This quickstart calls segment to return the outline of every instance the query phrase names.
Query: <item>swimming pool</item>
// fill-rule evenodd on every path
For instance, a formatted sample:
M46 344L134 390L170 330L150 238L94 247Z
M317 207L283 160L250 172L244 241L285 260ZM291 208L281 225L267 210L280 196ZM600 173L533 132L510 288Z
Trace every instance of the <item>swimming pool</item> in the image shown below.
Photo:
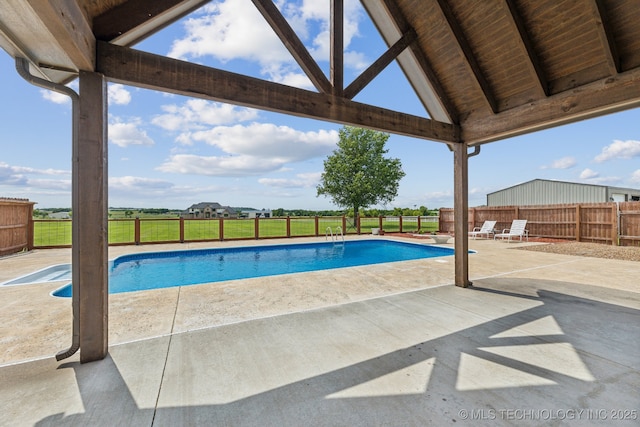
M118 293L206 283L230 280L367 265L445 256L450 256L455 253L452 248L384 240L357 240L359 241L308 243L173 251L124 255L113 260L109 270L109 293ZM52 292L54 296L71 297L71 284Z

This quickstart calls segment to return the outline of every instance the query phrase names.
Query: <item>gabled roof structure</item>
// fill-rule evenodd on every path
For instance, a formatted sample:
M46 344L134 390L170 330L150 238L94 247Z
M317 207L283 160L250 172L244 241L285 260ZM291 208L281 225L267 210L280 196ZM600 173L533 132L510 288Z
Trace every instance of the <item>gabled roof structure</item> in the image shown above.
M9 0L0 2L0 46L16 59L20 73L34 83L61 91L57 85L80 76L80 96L78 100L78 141L74 143L74 222L79 227L100 230L96 235L74 236L75 265L80 264L72 282L86 290L78 314L88 326L79 339L85 350L82 362L106 356L106 272L83 266L98 258L106 270L106 122L105 81L110 81L193 97L221 101L447 143L453 152L456 224L456 253L455 284L468 287L467 235L468 149L491 141L640 106L640 6L638 0L360 0L390 48L353 82L343 81L343 30L343 0L331 0L331 64L329 77L324 74L271 0L247 0L247 7L257 7L317 89L305 90L136 50L129 47L205 4L206 0ZM397 61L426 109L425 116L421 117L352 101L355 95L392 61Z

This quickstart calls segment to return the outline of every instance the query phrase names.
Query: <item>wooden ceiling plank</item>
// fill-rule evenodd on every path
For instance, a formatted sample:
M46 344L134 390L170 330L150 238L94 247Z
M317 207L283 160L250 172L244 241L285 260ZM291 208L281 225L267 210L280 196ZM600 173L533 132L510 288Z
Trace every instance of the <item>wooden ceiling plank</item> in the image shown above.
M350 99L354 97L397 57L401 53L408 47L415 42L417 36L414 30L410 29L392 46L372 64L349 85L344 91L344 97Z
M458 113L451 100L447 95L440 81L431 64L422 50L417 44L412 44L410 48L412 55L426 78L430 84L434 94L450 119L452 123L459 123ZM398 7L397 2L390 0L384 0L385 7L391 18L403 34L409 30L410 26ZM424 99L420 99L428 113L429 111L428 106ZM415 83L409 80L412 87ZM414 86L414 92L419 93Z
M330 72L330 78L335 95L342 96L344 87L344 5L343 0L331 0L330 17L331 26L330 55L331 59Z
M93 23L93 30L97 40L110 41L126 33L148 21L151 17L156 16L173 7L180 3L183 0L158 0L150 2L143 0L129 0L108 10L108 11L94 18Z
M620 58L613 34L612 26L608 18L605 5L604 6L603 0L590 0L589 2L592 8L596 23L597 23L597 32L603 47L603 50L611 76L621 72L621 63Z
M218 101L349 125L366 127L386 132L447 143L457 143L459 136L458 126L369 105L354 102L347 99L329 94L318 93L187 62L98 41L97 44L96 71L102 73L111 81L185 96Z
M297 35L286 20L279 11L272 0L252 0L257 9L258 9L288 50L319 92L326 93L332 93L332 85Z
M498 103L489 84L484 75L466 38L462 29L459 24L446 0L436 0L448 26L455 39L457 44L465 59L465 64L481 90L489 107L494 113L498 113Z
M540 61L536 53L524 22L513 0L506 0L506 5L508 8L510 20L513 30L519 37L514 38L520 47L526 54L529 60L527 64L533 76L535 77L541 96L549 96L549 87L548 82Z
M461 125L461 140L471 145L490 142L564 124L638 107L640 107L640 67L633 70L602 79L546 98L509 109L493 116L489 119L473 115L467 116Z
M115 42L121 38L126 37L126 43L117 43L127 45L132 45L158 31L190 13L210 0L129 0L112 8L93 19L93 31L97 40ZM152 21L157 20L171 10L177 11L172 16L160 25L153 25ZM149 31L141 31L141 35L126 36L139 30L141 27L148 27Z
M41 21L47 28L51 35L78 70L92 71L94 67L94 57L95 39L90 26L77 3L61 0L42 1L38 0L29 0L28 2ZM69 64L36 64L51 68L69 69Z

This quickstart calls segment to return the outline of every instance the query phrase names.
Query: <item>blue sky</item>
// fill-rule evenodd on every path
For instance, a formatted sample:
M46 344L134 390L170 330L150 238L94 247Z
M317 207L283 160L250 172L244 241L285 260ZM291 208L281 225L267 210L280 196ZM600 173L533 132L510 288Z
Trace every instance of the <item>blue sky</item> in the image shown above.
M224 205L274 209L338 209L327 197L316 197L316 187L323 169L323 160L335 149L340 125L156 92L109 83L109 206L116 207L184 208L201 201L218 202ZM640 108L484 145L479 156L469 159L469 206L485 205L487 193L537 178L636 188L640 188ZM3 92L0 125L0 197L27 198L37 203L36 208L71 207L71 106L67 98L30 85L16 73L13 59L0 51L0 88ZM249 0L215 1L144 41L134 48L308 89L313 87ZM433 208L453 206L453 155L442 143L391 135L387 143L388 156L400 159L406 175L401 181L398 197L384 208L422 206ZM345 87L386 49L358 1L345 1ZM328 2L300 0L277 3L322 69L329 73ZM395 63L363 90L354 100L426 117L426 113ZM77 90L77 81L69 85Z

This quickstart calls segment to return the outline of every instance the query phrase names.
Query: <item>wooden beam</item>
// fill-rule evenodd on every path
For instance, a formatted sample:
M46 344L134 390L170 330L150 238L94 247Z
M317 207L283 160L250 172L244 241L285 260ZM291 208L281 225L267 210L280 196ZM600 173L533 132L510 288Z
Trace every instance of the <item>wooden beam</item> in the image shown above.
M592 10L597 26L597 32L603 48L603 52L611 75L615 75L621 71L620 57L618 53L613 34L611 25L607 16L606 8L602 0L589 0L588 3Z
M330 58L331 62L330 69L330 78L333 88L333 94L337 96L342 96L344 87L344 17L344 7L343 0L330 0L331 5L330 16L331 27L330 46Z
M532 75L538 84L539 94L541 96L549 96L549 87L548 82L540 61L536 53L521 16L513 0L505 0L508 11L508 15L511 19L509 20L513 31L519 35L515 40L523 51L525 52L529 60L526 65L528 66Z
M469 216L468 209L468 153L466 144L452 144L454 156L454 234L455 238L454 243L455 281L455 285L461 287L465 288L470 287L468 253L469 248L468 241L468 220Z
M481 90L490 109L495 113L499 111L497 102L488 82L485 78L483 73L468 42L464 33L446 0L436 0L448 26L456 41L465 59L465 64Z
M97 40L108 41L122 45L132 45L180 19L210 1L208 0L127 0L93 19L93 32Z
M439 79L418 43L415 43L410 46L411 51L411 55L425 78L432 93L431 98L437 98L437 102L426 99L420 94L424 93L424 88L415 86L426 86L422 82L414 80L414 76L407 69L409 64L401 56L398 60L399 64L426 110L433 117L430 105L437 103L451 122L452 123L459 123L458 113L442 86ZM392 0L384 0L384 7L391 19L402 34L411 28L406 19L402 14L396 2ZM370 7L369 2L363 1L363 5L369 10ZM389 45L389 40L386 40Z
M79 80L79 109L78 146L73 158L74 191L73 222L79 232L73 234L72 256L73 266L77 267L78 277L72 278L79 281L79 318L80 362L84 363L102 359L107 355L108 347L108 194L107 159L107 90L106 81L101 74L80 71Z
M332 85L310 54L300 39L279 11L272 0L252 0L257 9L258 9L291 54L298 64L309 78L318 91L325 93L332 93Z
M369 105L358 103L336 96L314 92L266 81L204 66L118 46L103 42L97 42L97 70L105 75L109 80L125 84L192 97L213 100L349 125L366 127L386 132L443 142L457 142L459 130L457 126Z
M464 119L461 124L462 135L461 140L469 144L485 143L518 135L628 109L640 107L640 68L604 79L508 110L492 116L471 114Z
M350 99L354 97L383 70L401 53L416 40L417 35L413 29L410 29L392 46L351 83L344 91L344 97Z
M90 25L87 21L83 12L75 1L55 0L44 1L40 0L28 0L28 2L43 24L60 47L71 60L78 70L93 70L94 64L95 39ZM51 67L60 66L63 64L44 64Z

